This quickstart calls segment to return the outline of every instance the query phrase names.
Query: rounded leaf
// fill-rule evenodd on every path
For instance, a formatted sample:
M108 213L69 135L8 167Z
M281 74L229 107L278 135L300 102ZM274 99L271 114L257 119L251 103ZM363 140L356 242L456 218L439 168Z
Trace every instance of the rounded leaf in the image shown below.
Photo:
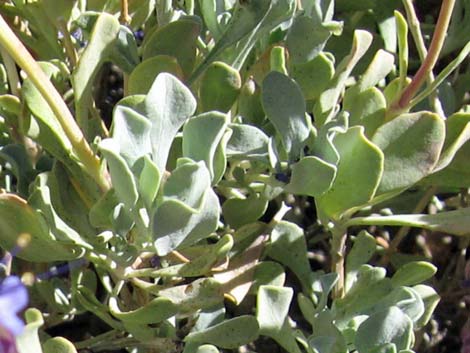
M239 72L230 66L222 62L217 61L208 66L208 67L201 78L200 85L200 100L202 112L203 111L217 110L215 111L225 112L229 111L231 107L234 103L240 91L242 83Z
M433 276L437 272L437 268L432 264L428 262L424 261L413 261L415 262L410 262L404 265L398 269L391 279L394 286L409 286L419 284Z
M368 353L380 346L387 343L395 343L397 350L410 349L413 338L413 326L409 317L396 307L392 306L380 312L373 314L359 326L355 339L355 347L362 353Z
M158 55L145 60L135 67L129 77L128 84L128 94L131 95L148 93L155 79L160 73L165 72L169 73L181 79L183 78L182 70L177 61L176 58L166 55Z
M0 244L3 249L12 249L16 246L19 235L28 234L30 237L30 242L17 255L18 257L31 262L42 262L65 261L75 259L80 256L82 252L76 247L71 245L67 246L60 243L55 238L50 232L46 223L42 216L27 204L26 201L15 195L11 194L0 194Z
M47 340L43 346L43 352L46 353L77 353L77 351L74 346L70 341L63 337L54 337L48 340Z
M254 316L248 315L244 315L228 320L202 331L189 334L184 340L187 342L192 342L209 343L221 348L232 349L238 348L243 345L254 341L259 335L259 327L258 322Z
M384 162L384 171L377 193L381 194L401 189L408 188L428 175L431 174L438 161L444 143L445 135L445 125L443 120L439 115L428 112L418 112L420 113L404 114L399 116L377 129L372 138L372 142L378 146L383 152L385 157Z

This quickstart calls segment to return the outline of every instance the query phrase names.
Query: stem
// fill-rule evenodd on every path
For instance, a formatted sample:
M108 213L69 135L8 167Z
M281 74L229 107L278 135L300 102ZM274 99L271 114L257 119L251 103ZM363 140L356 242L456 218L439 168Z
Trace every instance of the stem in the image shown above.
M7 74L9 87L12 94L18 97L20 96L19 87L19 82L20 82L18 73L16 65L14 61L7 51L0 44L0 54L4 63Z
M391 109L393 113L406 110L410 102L422 85L434 67L439 57L444 42L454 6L455 4L455 0L443 0L440 12L428 53L416 74L409 85L405 88L400 97L399 100L392 105Z
M385 265L389 262L391 254L395 252L401 242L406 236L410 232L411 227L407 226L402 226L397 233L391 242L390 245L382 259L381 264ZM426 192L419 201L415 208L413 210L412 214L418 214L422 212L429 203L434 194L436 193L437 187L431 186Z
M409 24L410 31L413 37L421 62L425 62L424 61L428 54L427 50L425 46L420 26L420 23L418 19L413 5L411 0L403 0L404 7L407 15L407 19ZM429 101L431 106L439 115L444 116L444 112L440 101L437 94L437 91L433 91L429 97ZM431 69L428 73L427 77L427 81L430 86L434 80L434 75Z
M121 13L119 19L119 20L122 25L128 25L131 21L131 17L129 16L128 7L128 0L121 0Z
M95 156L87 142L82 132L76 123L70 111L59 93L34 59L14 33L0 14L0 44L11 56L16 63L21 67L49 105L55 116L71 143L83 167L94 179L103 190L109 189L109 183L101 172L99 159Z
M73 68L77 65L78 59L77 53L73 44L71 40L71 35L67 27L67 23L66 22L63 18L59 18L58 20L57 18L57 26L63 36L63 42L66 54L70 61L70 66Z
M186 0L185 3L186 7L186 11L187 15L191 16L194 15L194 6L195 8L194 0Z
M332 272L336 272L339 277L338 281L333 291L333 298L337 299L344 297L345 273L344 269L345 251L345 245L347 237L346 229L335 225L335 227L332 231L331 251L332 263Z
M103 342L108 342L112 341L118 337L121 333L116 330L112 330L107 332L93 337L79 342L74 343L76 349L83 349L88 348L94 346Z
M123 97L127 97L129 94L129 74L125 73L123 73Z

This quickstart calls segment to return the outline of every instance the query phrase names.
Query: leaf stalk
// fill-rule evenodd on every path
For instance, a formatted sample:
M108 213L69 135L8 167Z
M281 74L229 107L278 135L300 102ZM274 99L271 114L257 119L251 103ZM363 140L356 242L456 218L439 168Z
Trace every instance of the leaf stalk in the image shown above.
M338 225L335 225L332 231L331 249L332 261L332 272L336 272L339 276L338 281L333 290L333 298L338 299L343 297L345 293L345 272L344 268L345 264L345 257L346 243L347 235L346 228Z
M69 109L59 93L32 56L18 38L0 14L0 44L27 75L49 105L72 145L83 167L94 179L103 190L109 189L109 184L101 171L100 162L91 149L82 132L76 123Z

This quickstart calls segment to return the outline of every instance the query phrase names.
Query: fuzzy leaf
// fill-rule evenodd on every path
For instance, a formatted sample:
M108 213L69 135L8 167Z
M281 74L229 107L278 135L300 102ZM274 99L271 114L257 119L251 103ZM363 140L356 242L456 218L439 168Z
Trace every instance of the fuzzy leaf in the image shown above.
M470 143L468 143L470 136L470 114L466 113L457 113L452 115L445 121L446 127L446 137L439 161L434 169L434 173L425 179L422 183L441 186L456 187L465 187L470 184L470 175L467 171L468 158L470 151Z
M50 190L51 201L58 216L67 224L74 229L84 238L88 241L94 240L96 235L96 231L92 226L89 219L89 207L86 203L91 201L92 198L82 199L80 188L76 189L77 186L72 178L71 173L65 168L63 164L56 162L52 170L47 179L47 184Z
M195 112L196 106L196 101L189 89L175 77L166 73L161 73L157 77L144 101L145 111L152 124L151 132L152 150L153 160L162 174L165 170L169 152L174 138L185 121Z
M57 120L52 110L46 101L30 79L26 78L22 87L22 95L29 109L33 113L33 118L25 119L24 126L22 126L23 132L37 142L51 154L56 158L65 163L69 162L72 155L72 146L63 129ZM58 74L58 68L49 63L41 63L40 65L48 78Z
M180 65L185 76L187 76L192 72L196 58L196 51L197 39L201 30L201 24L199 20L194 17L187 17L168 24L159 28L154 32L150 36L146 41L143 48L143 60L159 55L166 55L176 58L179 65Z
M175 286L158 291L158 295L163 298L169 299L174 304L178 311L178 313L185 314L197 312L198 310L211 308L222 303L223 301L223 296L222 287L220 283L211 278L201 278L203 279L198 279L191 283L179 286Z
M203 331L192 333L185 337L183 341L190 342L210 343L221 348L231 349L238 348L243 345L254 341L259 335L259 326L255 317L248 315L244 315L222 322Z
M165 185L164 192L164 200L157 209L153 219L153 227L156 251L160 255L165 255L174 250L179 246L192 244L208 236L216 229L219 215L219 205L218 198L210 187L210 175L203 162L188 162L175 169Z
M339 154L340 158L337 168L337 174L332 186L327 192L317 198L317 205L328 217L337 218L343 213L364 205L372 199L379 184L382 175L383 165L383 154L379 148L372 143L365 137L363 128L359 126L348 129L346 133L336 135L333 143Z
M126 74L130 74L140 61L137 44L134 36L131 30L125 26L121 25L118 33L116 39L114 47L109 55L110 59L120 67Z
M150 209L157 195L160 186L160 182L161 176L159 171L156 165L152 161L149 156L143 156L136 161L133 166L132 171L136 177L137 181L138 192L140 196L144 201L148 209Z
M9 194L0 194L0 213L2 216L0 220L0 240L2 248L7 249L14 249L18 238L22 234L28 234L32 237L29 245L23 249L17 256L28 261L37 262L63 261L75 259L81 255L81 251L74 246L61 244L50 231L43 217L26 203L26 201L15 195Z
M271 244L267 252L268 256L278 261L293 271L300 281L304 289L308 292L310 287L310 279L311 271L309 262L307 258L307 249L303 232L301 228L294 224L286 221L280 221L273 230L271 236Z
M306 100L310 100L317 99L320 94L327 88L330 81L334 75L334 64L330 58L322 52L313 59L305 63L295 64L292 67L291 76L299 85Z
M250 294L254 294L258 293L259 287L263 285L269 285L281 287L285 285L285 274L284 269L279 263L271 261L264 261L258 263L255 268L255 274L254 272L253 282L250 289Z
M440 297L437 293L432 287L425 285L420 284L412 287L415 292L420 296L424 304L424 313L416 323L415 321L415 327L419 328L423 327L428 323L432 316L436 307L440 301Z
M190 83L194 82L198 77L211 63L215 61L220 54L227 48L234 44L250 33L254 32L257 27L271 7L271 0L259 0L261 1L242 3L237 3L229 23L226 27L223 34L201 64L196 68L189 80Z
M366 135L371 137L378 127L384 124L385 120L386 100L383 94L379 89L372 87L360 92L354 87L346 91L343 102L343 110L349 112L349 122L351 126L359 125L360 126L364 126Z
M285 150L288 152L290 160L295 160L299 155L310 133L310 128L305 114L306 108L305 101L298 85L293 80L278 72L274 71L264 78L262 90L263 107L268 117L275 127L281 137Z
M147 324L155 324L167 319L170 317L175 315L178 311L177 307L170 299L163 297L157 297L145 305L133 311L123 312L119 309L117 299L112 297L109 301L110 311L113 316L124 322Z
M50 339L49 339L44 343L43 347L44 353L77 353L77 351L75 347L72 342L63 337L54 337Z
M277 336L276 334L281 330L284 323L287 319L290 304L293 296L293 292L292 288L271 286L261 286L259 289L257 299L257 319L260 326L260 332L262 335L266 335L273 338Z
M396 286L409 286L418 284L430 278L437 272L437 268L429 262L421 261L414 262L410 262L406 264L399 268L392 278L392 284Z
M347 290L350 288L357 278L357 274L361 266L367 263L372 257L377 247L376 243L375 238L366 231L361 231L358 235L354 241L353 247L347 256L346 263L346 286Z
M291 193L316 197L323 194L330 189L336 175L336 167L333 165L324 161L317 157L313 156L303 157L299 162L292 165L292 174L290 182L286 187L286 191Z
M212 36L218 41L221 36L222 36L225 23L222 23L229 18L229 14L227 10L231 9L230 8L230 4L224 1L216 0L199 0L199 4L204 21Z
M221 142L228 124L228 117L224 114L214 111L199 115L189 120L185 125L183 131L183 156L193 159L195 161L204 161L211 175L211 179L213 184L218 182L217 176L221 175L225 169L225 164L223 171L216 171L217 164L215 159L217 148Z
M138 196L137 186L133 175L125 160L120 155L119 147L115 139L105 139L100 143L99 147L107 162L109 167L112 183L118 197L129 209L133 208L137 202Z
M223 112L228 112L234 103L240 91L242 84L241 78L239 72L230 66L222 62L217 61L209 65L201 78L199 91L201 108L203 112L213 110Z
M215 346L211 345L202 345L198 347L196 353L219 353L219 351Z
M253 192L247 199L235 198L231 198L225 201L222 207L222 212L226 222L236 229L244 225L257 221L265 212L268 206L268 200L264 197Z
M120 105L115 108L113 115L112 137L119 145L119 153L126 161L129 167L131 167L137 159L145 155L151 154L151 143L150 136L151 124L149 120L134 110Z
M309 345L320 353L345 353L347 352L345 339L340 330L334 325L332 316L329 311L323 311L318 314L313 323L315 328L313 334L308 339Z
M367 353L371 352L379 346L386 343L394 343L398 350L408 349L411 348L413 334L412 329L413 328L411 320L398 307L391 307L369 317L366 321L361 324L356 334L355 343L356 348L362 353Z
M385 79L388 74L393 70L394 66L394 56L385 50L379 49L366 70L359 80L357 87L358 91L362 92L375 86L380 83L381 80Z
M289 325L288 320L288 313L290 304L293 296L293 292L291 288L271 286L260 286L257 298L257 312L256 316L260 327L260 334L266 336L271 337L290 353L300 353L300 350L296 342L293 330Z
M372 41L372 36L369 32L362 30L356 30L354 33L353 43L352 48L350 53L338 66L334 77L331 81L327 89L323 91L314 107L314 114L317 127L320 127L331 120L333 119L332 114L345 85L347 80L353 69L368 49Z
M129 95L147 94L156 78L160 73L165 72L171 74L181 80L183 79L183 72L176 58L166 55L157 55L143 61L135 67L129 76L128 85L128 89Z
M377 130L372 138L372 142L378 146L384 153L384 172L377 193L382 194L410 187L431 173L438 161L445 138L445 125L443 120L436 114L425 112L405 114L399 116L381 127Z
M305 63L315 58L323 49L332 33L324 26L321 22L314 18L304 15L299 15L294 20L289 29L286 40L287 49L289 50L289 55L293 63L294 64Z
M240 124L230 124L229 127L232 133L226 147L226 153L229 158L238 159L252 159L259 160L257 159L265 160L267 156L269 138L263 131L252 125Z

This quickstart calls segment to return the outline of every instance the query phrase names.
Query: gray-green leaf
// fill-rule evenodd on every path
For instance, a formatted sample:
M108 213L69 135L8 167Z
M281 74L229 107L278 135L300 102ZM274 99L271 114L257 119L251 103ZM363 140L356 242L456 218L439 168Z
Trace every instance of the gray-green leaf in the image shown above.
M381 194L409 187L431 173L438 161L445 138L445 125L443 119L436 114L428 112L418 112L420 113L404 114L399 116L377 129L371 141L378 146L384 153L384 172L377 193Z
M172 142L177 133L185 121L195 112L196 106L196 101L189 89L175 77L166 73L161 73L157 77L144 101L145 109L147 115L152 124L151 133L153 160L161 173L165 171L166 163Z
M330 217L335 218L340 217L342 213L364 205L372 199L379 184L382 175L383 167L383 152L365 137L363 127L357 126L348 129L346 133L338 134L335 138L333 142L340 156L336 177L331 188L317 199L317 205L322 211Z
M209 343L222 348L231 349L238 348L243 345L254 341L259 335L259 326L255 316L245 315L228 320L202 331L192 333L185 337L184 341L189 342Z
M278 72L274 71L268 74L264 80L262 86L262 93L263 107L268 117L275 127L281 137L285 150L288 152L290 160L295 160L300 154L301 150L310 134L310 127L305 114L306 108L305 101L300 88L292 79Z
M355 343L356 348L362 353L367 353L372 352L379 346L383 344L390 343L396 344L397 350L410 349L413 338L413 326L409 317L398 308L394 306L384 310L384 311L374 314L361 324L356 334Z

